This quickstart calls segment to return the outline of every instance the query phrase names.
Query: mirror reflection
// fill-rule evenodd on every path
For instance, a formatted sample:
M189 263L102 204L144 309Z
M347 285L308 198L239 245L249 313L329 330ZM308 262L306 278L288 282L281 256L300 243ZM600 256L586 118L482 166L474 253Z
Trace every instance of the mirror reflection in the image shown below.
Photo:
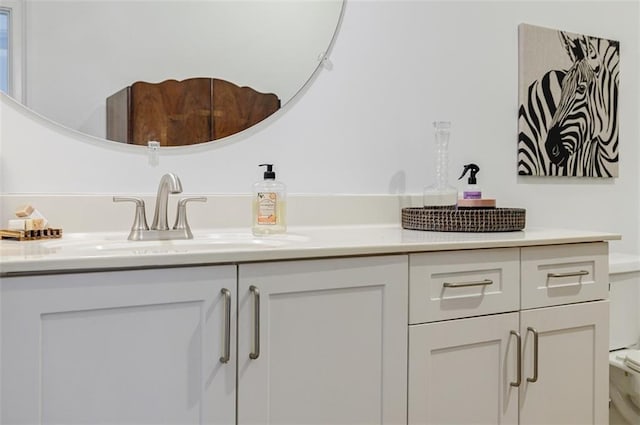
M160 141L162 146L189 144L222 139L250 127L278 110L295 96L317 68L330 43L337 26L342 8L342 0L246 0L174 0L136 0L122 1L100 0L22 0L24 45L21 93L15 94L25 106L63 125L93 136L129 143L146 144L147 139ZM148 121L137 126L148 131L133 142L134 114L142 110L155 116L155 123ZM144 85L144 95L135 97ZM188 128L198 135L190 135Z

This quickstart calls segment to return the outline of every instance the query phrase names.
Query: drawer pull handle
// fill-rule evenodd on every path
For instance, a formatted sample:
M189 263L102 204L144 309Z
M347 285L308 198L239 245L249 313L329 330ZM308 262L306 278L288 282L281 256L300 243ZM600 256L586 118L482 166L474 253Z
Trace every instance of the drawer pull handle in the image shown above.
M547 276L549 278L554 278L573 277L584 276L589 274L589 272L585 270L582 270L574 272L558 273L548 273Z
M537 382L538 378L538 337L539 335L535 328L528 327L526 332L532 332L534 337L533 342L533 349L534 353L533 364L533 377L527 377L527 381L533 383Z
M493 280L489 279L485 279L480 281L458 282L444 282L442 287L449 288L473 287L478 286L487 286L493 284Z
M511 330L510 334L516 336L517 346L517 376L515 382L510 382L510 386L518 387L521 385L522 377L522 357L521 340L521 336L519 332Z
M251 285L249 289L252 294L253 292L254 300L254 346L253 350L249 355L250 359L254 360L259 358L260 352L260 293L259 289L255 285Z
M220 291L224 298L225 306L225 326L224 324L225 331L224 336L225 340L223 357L222 355L219 360L222 363L226 363L230 360L231 332L231 296L230 291L226 288L224 288Z

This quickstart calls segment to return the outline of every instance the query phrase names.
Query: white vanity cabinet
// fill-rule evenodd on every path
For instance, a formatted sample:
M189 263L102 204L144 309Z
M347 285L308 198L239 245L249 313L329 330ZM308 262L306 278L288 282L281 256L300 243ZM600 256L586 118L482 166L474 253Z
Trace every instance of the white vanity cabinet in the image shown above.
M2 278L2 424L33 424L38 423L71 424L126 423L233 424L235 420L236 375L235 334L236 266L231 266L200 267L16 277Z
M144 423L209 424L390 424L406 423L408 261L406 255L291 261L214 266L11 277L2 279L2 424L58 423L63 424L140 424Z
M519 424L607 423L608 377L607 243L586 243L501 250L451 251L447 260L439 253L410 254L410 294L429 293L419 304L412 300L410 306L408 424L415 424ZM501 289L509 285L516 288L518 294L513 300ZM518 273L512 274L514 257ZM430 319L423 322L417 321L423 317Z
M8 424L60 423L69 424L125 424L160 423L246 425L263 424L386 424L595 424L608 423L608 253L607 236L512 235L501 242L466 240L435 245L376 245L380 230L368 230L347 239L374 238L365 248L310 246L301 258L292 260L288 251L276 258L277 250L231 253L207 253L190 259L195 265L182 264L188 256L162 256L164 269L148 264L139 269L49 274L30 274L29 264L11 263L0 284L1 374L1 422ZM397 241L397 229L386 236ZM221 265L201 265L209 259ZM421 235L401 233L407 238Z
M406 424L407 362L407 255L245 264L239 265L238 424Z

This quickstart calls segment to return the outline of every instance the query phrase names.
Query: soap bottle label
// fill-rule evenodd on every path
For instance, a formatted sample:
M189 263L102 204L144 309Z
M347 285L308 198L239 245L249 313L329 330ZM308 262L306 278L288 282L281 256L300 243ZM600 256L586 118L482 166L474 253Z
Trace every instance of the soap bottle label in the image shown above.
M257 206L258 210L257 217L257 223L261 225L276 225L276 219L277 193L273 192L257 192Z

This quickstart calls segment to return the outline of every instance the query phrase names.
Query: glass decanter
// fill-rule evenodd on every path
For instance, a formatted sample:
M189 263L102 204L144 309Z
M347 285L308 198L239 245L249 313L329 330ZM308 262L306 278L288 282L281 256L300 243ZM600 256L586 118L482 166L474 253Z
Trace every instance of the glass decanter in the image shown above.
M436 167L436 179L435 183L425 188L423 194L423 203L424 207L432 208L437 207L455 207L457 203L457 189L448 183L448 152L451 124L449 121L437 121L433 123L435 133Z

